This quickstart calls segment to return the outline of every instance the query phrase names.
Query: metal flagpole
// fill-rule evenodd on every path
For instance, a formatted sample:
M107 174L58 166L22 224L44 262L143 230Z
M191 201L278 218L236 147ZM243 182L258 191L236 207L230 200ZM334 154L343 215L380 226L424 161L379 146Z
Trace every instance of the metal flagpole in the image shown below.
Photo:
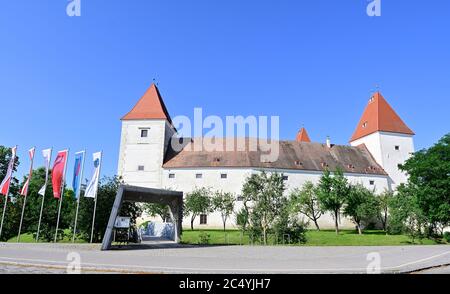
M47 185L48 183L48 174L50 166L52 153L53 148L50 149L49 159L47 164L46 173L46 177L44 189L42 197L41 207L40 211L40 215L38 225L37 233L36 238L36 242L38 242L39 238L40 228L43 211L45 197Z
M27 188L26 195L22 195L24 198L24 202L23 204L21 217L18 234L17 240L18 244L20 242L20 238L21 230L23 222L24 213L26 205L28 192L28 186ZM33 152L33 156L31 159L31 163L29 176L27 180L29 186L31 179L32 174L34 157L34 153ZM34 146L32 149L35 150Z
M65 160L65 164L62 182L61 192L59 202L58 214L57 221L56 230L55 232L54 243L57 243L57 238L59 225L61 210L63 200L64 196L64 191L65 179L67 167L67 163L69 155L69 149L67 149L66 159Z
M2 216L0 228L0 236L1 238L3 227L4 221L7 205L9 192L12 179L12 174L14 173L11 173L10 183L9 183L7 191L5 197L5 201ZM14 168L16 154L14 154L14 157L12 162L13 170ZM15 147L17 153L17 144Z
M93 236L95 221L96 212L97 200L98 191L98 187L97 185L96 195L95 193L94 207L92 223L91 232L90 243L94 242L93 241ZM99 166L98 171L98 177L97 182L99 182L100 178L101 168L103 153L103 151L101 151Z
M81 186L83 177L83 173L85 161L86 152L84 149L83 154L83 158L82 162L80 175L78 188L76 198L77 196L77 203L75 219L73 235L72 239L72 243L76 242L75 241L75 238L77 226L77 223L79 208L81 196Z

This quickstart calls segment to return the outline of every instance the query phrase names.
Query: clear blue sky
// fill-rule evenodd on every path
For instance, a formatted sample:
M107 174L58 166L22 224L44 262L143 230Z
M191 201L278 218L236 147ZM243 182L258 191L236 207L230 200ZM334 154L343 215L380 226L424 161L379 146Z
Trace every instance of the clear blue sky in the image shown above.
M104 150L103 174L112 175L116 172L120 133L120 119L134 104L156 78L171 115L193 115L193 107L203 107L205 115L280 115L282 139L292 139L303 123L314 141L324 141L329 134L335 144L347 144L372 91L378 83L384 95L416 135L416 149L428 147L449 131L450 55L450 0L421 1L399 0L382 2L382 17L371 18L366 15L367 0L332 1L328 0L190 0L82 0L82 16L70 18L65 14L67 0L0 1L0 95L2 111L0 118L0 145L18 145L22 164L18 175L23 175L29 167L26 152L32 145L40 149L52 146L56 149L70 148L72 152L68 177L72 174L73 152L85 148L90 152ZM35 165L43 165L40 154ZM87 165L87 177L91 172L91 166Z

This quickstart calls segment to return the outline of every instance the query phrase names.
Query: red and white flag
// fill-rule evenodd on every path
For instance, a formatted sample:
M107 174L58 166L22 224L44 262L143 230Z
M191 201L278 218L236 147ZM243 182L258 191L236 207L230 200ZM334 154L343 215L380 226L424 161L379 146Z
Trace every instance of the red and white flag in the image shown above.
M22 188L19 194L26 197L28 194L28 190L30 181L32 176L33 168L33 164L35 152L35 148L33 148L29 150L29 154L31 163L30 166L29 175Z
M9 163L7 172L5 177L1 183L0 186L0 194L7 196L7 195L9 191L9 187L11 182L12 176L14 170L14 166L17 148L17 146L16 146L12 148L11 149L12 155Z
M52 171L52 180L53 192L54 198L59 199L61 198L61 190L64 180L67 161L68 155L68 150L63 150L65 151L59 151L55 160Z

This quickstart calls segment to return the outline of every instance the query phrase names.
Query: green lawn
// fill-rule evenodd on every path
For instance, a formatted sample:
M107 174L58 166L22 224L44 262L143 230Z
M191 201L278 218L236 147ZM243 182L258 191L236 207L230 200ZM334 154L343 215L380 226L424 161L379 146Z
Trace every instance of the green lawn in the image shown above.
M302 246L381 246L412 245L411 239L405 235L387 235L382 231L367 231L362 235L358 235L356 231L350 230L342 230L338 236L333 230L323 230L321 231L307 231L307 243ZM241 231L235 230L227 230L226 234L221 230L183 230L182 243L187 244L199 244L200 236L202 232L209 234L210 238L209 244L213 245L220 244L250 244L250 238L246 235L242 235ZM416 240L415 244L431 245L438 244L435 240L425 239L421 241ZM274 238L270 236L268 244L274 245ZM254 240L254 244L259 244L262 242ZM287 236L285 243L288 243Z
M36 242L34 237L32 233L23 233L25 234L21 234L20 241L20 243L34 243ZM72 241L71 236L70 238L66 235L70 232L67 230L65 230L66 234L63 240L59 240L58 243L71 243ZM16 243L17 241L17 236L15 236L6 241L9 242ZM81 240L75 240L75 243L86 243L85 241ZM44 241L39 241L42 242Z

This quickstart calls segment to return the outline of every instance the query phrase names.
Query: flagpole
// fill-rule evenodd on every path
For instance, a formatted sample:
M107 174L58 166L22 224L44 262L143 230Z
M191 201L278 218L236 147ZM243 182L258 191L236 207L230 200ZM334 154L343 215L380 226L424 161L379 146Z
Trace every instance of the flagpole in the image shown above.
M36 237L36 241L37 243L39 241L39 237L41 221L43 212L44 203L47 185L48 185L48 174L50 166L51 159L53 147L51 149L50 147L50 152L48 161L46 169L46 175L44 191L43 192L41 205L40 214L38 225L37 233Z
M20 242L20 238L21 230L23 222L24 213L26 205L28 192L28 186L25 194L27 195L22 195L24 198L24 202L23 204L21 217L18 234L17 241L18 244ZM36 151L33 151L33 155L31 159L30 173L29 174L26 184L29 186L31 180L33 167L34 157L34 152ZM35 147L31 148L35 150ZM28 185L27 183L28 181Z
M95 221L96 211L97 201L98 189L98 185L97 183L97 188L94 201L94 207L92 223L91 232L90 243L94 242L93 241L93 237ZM103 151L101 151L101 155L100 160L98 172L98 181L100 181L101 168L103 157Z
M13 176L12 178L13 173L11 173L11 176L9 184L7 190L7 192L5 196L5 201L2 216L0 228L0 237L1 237L3 229L4 220L7 206L9 192L12 180ZM16 154L14 154L14 158L12 164L13 169L12 170L13 172L14 168ZM17 144L15 147L17 153Z
M64 196L65 180L67 167L67 163L69 155L69 149L67 149L67 153L66 155L64 171L63 175L62 184L59 202L58 214L56 228L54 240L54 243L57 243L57 237L59 225L61 210L63 200Z
M80 175L78 188L76 198L77 196L77 203L75 219L73 235L72 239L72 243L76 242L75 241L75 237L76 233L77 223L79 208L81 196L81 186L83 177L84 163L85 165L86 150L84 150L83 153L83 160L82 162Z

